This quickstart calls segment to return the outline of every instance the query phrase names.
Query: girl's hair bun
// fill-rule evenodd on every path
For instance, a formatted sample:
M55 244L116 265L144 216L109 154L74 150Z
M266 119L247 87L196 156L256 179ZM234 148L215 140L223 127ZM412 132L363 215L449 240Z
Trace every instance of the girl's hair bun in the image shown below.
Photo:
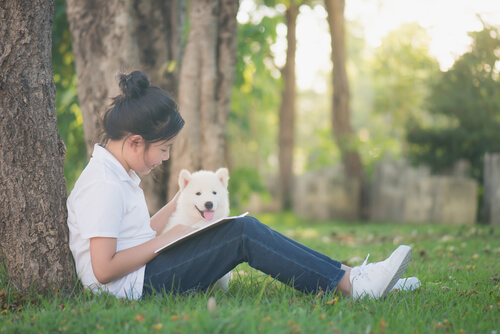
M184 121L179 113L177 105L170 95L159 87L150 84L148 76L144 73L140 71L135 71L129 74L118 73L116 77L122 93L112 99L112 101L105 113L102 120L102 133L101 135L102 143L106 143L111 140L121 140L126 137L132 135L141 135L147 145L157 142L167 141L173 138L177 135L184 125Z
M149 77L144 73L140 71L134 71L129 74L125 74L121 73L118 75L119 79L119 86L124 96L128 98L135 98L141 96L144 92L149 86L150 82Z

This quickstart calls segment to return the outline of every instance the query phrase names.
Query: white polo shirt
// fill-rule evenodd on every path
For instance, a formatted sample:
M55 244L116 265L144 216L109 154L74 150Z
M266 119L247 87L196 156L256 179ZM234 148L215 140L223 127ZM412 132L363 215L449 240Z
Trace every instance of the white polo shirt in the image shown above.
M78 275L84 286L96 292L107 291L118 297L138 299L142 294L145 266L134 272L122 278L107 284L101 284L96 278L92 269L90 254L90 239L94 237L108 237L117 239L117 252L146 242L157 236L150 226L150 218L142 189L139 187L140 179L134 171L127 173L125 169L113 155L104 148L96 144L91 159L79 178L67 201L68 213L69 243L75 262Z

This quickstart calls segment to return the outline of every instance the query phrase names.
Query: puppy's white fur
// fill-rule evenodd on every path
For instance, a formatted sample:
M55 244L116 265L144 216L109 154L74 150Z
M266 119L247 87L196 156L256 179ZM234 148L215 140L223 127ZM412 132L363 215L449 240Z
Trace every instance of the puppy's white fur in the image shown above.
M228 186L229 174L227 168L220 168L215 172L203 170L197 171L192 174L186 169L181 170L179 177L179 185L181 192L178 199L176 210L172 215L162 233L164 233L176 225L181 224L196 228L201 227L207 223L229 216L229 193L227 187ZM228 273L217 282L217 286L227 290L232 273Z

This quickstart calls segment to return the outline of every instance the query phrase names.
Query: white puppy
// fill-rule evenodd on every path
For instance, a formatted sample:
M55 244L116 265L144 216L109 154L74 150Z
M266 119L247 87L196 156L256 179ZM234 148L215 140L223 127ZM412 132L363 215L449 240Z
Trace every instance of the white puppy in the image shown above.
M176 225L181 224L197 228L202 226L210 222L229 216L229 193L227 188L229 177L227 168L220 168L215 172L203 170L197 171L192 174L186 169L181 170L179 177L179 185L181 192L178 199L176 211L172 215L162 233L164 233ZM217 285L224 289L228 288L231 273L228 273L217 282Z

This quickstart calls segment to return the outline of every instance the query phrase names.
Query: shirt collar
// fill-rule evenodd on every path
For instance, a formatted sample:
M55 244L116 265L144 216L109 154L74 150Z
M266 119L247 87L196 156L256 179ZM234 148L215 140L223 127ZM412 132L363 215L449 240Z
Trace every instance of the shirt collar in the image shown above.
M135 171L134 172L131 168L128 174L125 169L121 163L105 148L98 144L95 144L93 154L92 152L92 157L102 161L105 164L111 167L115 171L116 171L121 181L129 181L133 183L138 186L140 184L141 180Z

